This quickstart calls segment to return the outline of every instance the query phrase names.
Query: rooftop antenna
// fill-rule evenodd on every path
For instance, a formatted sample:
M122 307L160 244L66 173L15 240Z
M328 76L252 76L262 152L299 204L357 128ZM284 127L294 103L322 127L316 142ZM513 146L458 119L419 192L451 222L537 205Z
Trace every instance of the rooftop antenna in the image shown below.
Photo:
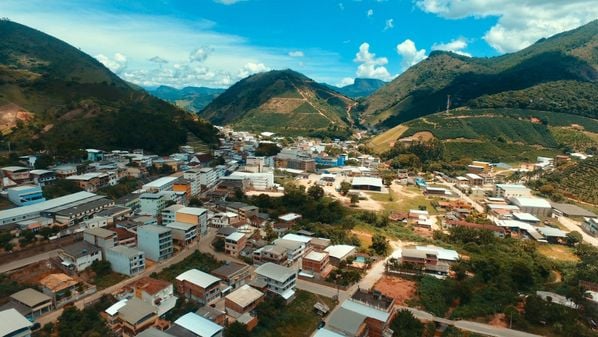
M447 116L449 114L450 106L450 95L447 95L447 99L446 112Z

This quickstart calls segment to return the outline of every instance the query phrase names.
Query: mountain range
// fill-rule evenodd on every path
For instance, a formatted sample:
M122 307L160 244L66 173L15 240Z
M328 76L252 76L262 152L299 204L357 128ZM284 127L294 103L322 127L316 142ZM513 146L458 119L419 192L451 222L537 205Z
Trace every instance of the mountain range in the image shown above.
M290 70L274 70L267 72L255 74L239 81L217 97L200 112L201 116L218 125L230 124L241 130L256 131L268 131L290 135L318 132L344 130L352 126L351 108L356 104L353 100L297 72Z
M354 83L341 87L324 84L334 90L348 97L355 99L366 97L372 94L377 90L384 86L387 83L379 79L363 78L355 78Z
M598 77L598 19L581 27L539 41L521 51L496 57L486 58L468 57L449 52L439 51L432 52L427 59L410 68L362 102L356 110L361 113L361 123L369 127L388 128L412 119L445 110L450 96L450 109L461 108L521 108L571 113L594 118L598 117L598 97L596 88Z
M174 104L179 107L188 111L195 112L199 112L220 94L226 90L219 88L195 87L186 87L179 89L168 86L162 85L154 89L146 88L146 91L155 96Z
M0 20L0 114L1 128L6 140L10 140L13 147L22 150L46 150L56 154L88 147L111 149L117 148L126 149L142 148L157 153L165 153L175 150L177 146L186 143L187 136L191 134L210 144L217 142L217 132L210 124L125 82L95 59L69 44L29 27L6 20Z

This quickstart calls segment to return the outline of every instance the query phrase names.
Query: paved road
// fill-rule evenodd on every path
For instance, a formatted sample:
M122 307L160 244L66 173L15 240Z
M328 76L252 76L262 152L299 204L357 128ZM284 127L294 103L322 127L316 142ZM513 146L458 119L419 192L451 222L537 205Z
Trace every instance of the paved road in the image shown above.
M25 258L14 261L1 265L0 266L0 273L4 273L10 271L21 268L34 263L46 260L50 258L58 256L58 250L50 250L52 251L42 253L40 254Z
M442 185L448 186L452 191L458 195L463 199L471 204L475 209L477 211L480 213L484 213L485 210L484 207L477 202L472 199L457 188L456 189L455 184L445 182Z
M579 232L582 236L584 241L585 241L590 244L598 247L598 238L589 235L580 227L580 223L569 218L562 216L558 218L558 221L569 230L571 231L575 231Z

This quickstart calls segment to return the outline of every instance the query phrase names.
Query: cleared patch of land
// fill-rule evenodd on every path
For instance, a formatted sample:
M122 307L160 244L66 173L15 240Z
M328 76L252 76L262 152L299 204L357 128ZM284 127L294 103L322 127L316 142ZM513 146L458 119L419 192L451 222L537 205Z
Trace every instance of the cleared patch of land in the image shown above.
M559 245L553 245L546 244L538 246L538 252L543 255L551 259L559 261L572 262L576 262L580 260L573 252L571 248L565 246Z
M400 277L390 276L385 275L376 282L373 289L380 291L381 293L394 299L397 305L406 305L407 300L415 297L416 293L417 283L414 281L405 279Z
M378 135L370 140L369 145L373 150L373 151L377 153L381 153L386 151L390 149L394 144L394 143L408 128L407 126L400 124Z

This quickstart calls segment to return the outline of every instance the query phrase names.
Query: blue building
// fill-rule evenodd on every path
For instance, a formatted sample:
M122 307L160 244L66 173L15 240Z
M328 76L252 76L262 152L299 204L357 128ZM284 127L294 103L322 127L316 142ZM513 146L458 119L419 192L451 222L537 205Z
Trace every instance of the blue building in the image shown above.
M341 154L343 155L339 155L336 159L325 159L320 157L316 157L315 160L316 164L319 165L333 167L339 167L344 166L347 158L347 154Z
M416 177L418 178L415 178L415 182L418 187L423 188L427 187L427 184L424 178L420 177Z
M13 203L18 206L25 206L35 204L41 202L46 201L43 195L41 187L37 185L24 185L11 188L7 189L9 200Z
M90 161L95 162L100 161L104 159L104 155L103 151L95 149L86 149L87 155L87 160Z

